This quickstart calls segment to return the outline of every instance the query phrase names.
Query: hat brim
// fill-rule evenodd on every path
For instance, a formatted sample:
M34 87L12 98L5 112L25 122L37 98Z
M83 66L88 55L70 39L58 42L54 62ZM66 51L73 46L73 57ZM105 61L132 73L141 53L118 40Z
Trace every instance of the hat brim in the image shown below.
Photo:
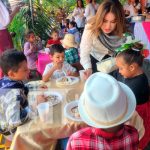
M133 114L135 110L136 104L136 100L134 95L130 88L126 85L120 82L119 83L122 89L125 93L127 96L127 101L128 105L127 112L122 119L118 122L114 124L106 126L106 125L99 124L91 119L88 115L88 114L85 109L84 104L85 96L84 98L84 93L82 93L82 94L79 101L78 107L79 113L83 121L87 124L93 127L98 128L109 128L114 127L123 123L130 119Z
M61 44L62 42L63 47L68 46L69 47L73 47L77 48L78 46L78 44L77 43L73 43L65 42L64 40L60 40Z

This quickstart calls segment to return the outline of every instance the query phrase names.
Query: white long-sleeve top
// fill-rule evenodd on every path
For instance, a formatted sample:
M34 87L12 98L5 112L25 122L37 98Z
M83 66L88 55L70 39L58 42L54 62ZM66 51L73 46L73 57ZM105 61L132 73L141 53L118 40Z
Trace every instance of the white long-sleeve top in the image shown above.
M0 30L2 30L6 28L6 27L10 22L10 18L9 13L7 9L4 5L1 0L0 1Z
M95 15L95 9L91 3L90 3L86 6L84 16L85 16L87 21L92 17Z
M76 24L77 22L77 27L80 28L85 26L85 17L83 16L84 12L84 8L82 8L76 7L73 12L73 15L75 19Z
M91 55L96 59L99 61L101 61L104 56L110 52L99 40L98 37L95 37L97 36L91 33L91 30L88 29L90 25L88 23L85 27L82 37L80 47L80 59L81 57L80 61L82 65L84 68L85 69L92 68L90 56Z

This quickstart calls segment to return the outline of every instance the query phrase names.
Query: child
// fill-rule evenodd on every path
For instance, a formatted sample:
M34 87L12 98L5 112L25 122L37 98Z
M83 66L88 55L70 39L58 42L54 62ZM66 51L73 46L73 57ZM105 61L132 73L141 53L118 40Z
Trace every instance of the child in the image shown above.
M142 69L143 59L143 57L141 53L143 48L143 45L139 43L133 43L125 49L126 45L122 46L120 49L121 52L119 53L118 54L116 58L116 65L117 65L119 70L117 70L111 73L111 75L117 79L118 81L122 82L131 88L131 89L135 95L136 99L137 105L136 109L144 121L145 131L146 131L144 136L140 142L140 148L143 149L144 149L150 140L149 141L150 133L149 127L150 121L150 111L149 109L150 103L148 102L149 98L149 89L148 80Z
M65 51L65 61L66 61L78 70L81 70L82 68L81 63L80 65L80 60L78 52L78 49L76 48L78 44L75 42L75 38L74 35L70 34L66 34L63 40L61 41L63 46L66 50Z
M128 149L137 150L138 148L138 132L134 127L130 126L124 124L133 114L135 110L136 104L135 96L128 86L122 83L118 82L114 78L107 74L101 73L100 72L91 75L87 80L84 87L84 90L79 100L78 108L80 116L85 123L89 125L89 127L80 130L72 135L69 140L67 146L67 150L76 150L80 149L93 150L110 149L115 150L120 149L124 150Z
M67 30L68 32L69 33L74 35L75 37L76 44L77 42L79 44L81 40L80 34L77 28L77 26L76 22L73 21L69 23L69 29Z
M137 105L143 104L148 101L149 97L149 89L148 80L142 69L143 59L141 52L143 48L143 45L139 43L133 43L133 45L131 44L132 45L128 48L119 53L118 54L116 58L116 64L118 68L119 69L115 71L110 74L119 81L124 83L129 86L135 95L137 103Z
M35 35L33 31L29 31L26 35L26 39L27 41L24 45L24 53L27 58L28 66L28 67L30 70L29 79L34 79L32 78L40 79L41 76L37 70L37 66L36 65L38 50L41 50L42 49L42 45L40 42L39 46L37 43L36 45L36 40Z
M66 62L64 62L64 56L65 58L64 49L61 44L55 44L51 46L51 50L50 53L52 57L53 58L51 58L53 62L49 64L46 65L43 75L42 80L45 82L49 81L51 79L56 79L62 77L66 75L76 76L78 75L75 68L74 69L71 65Z
M13 138L10 136L16 131L17 127L26 122L29 118L29 108L27 99L28 89L23 83L22 81L27 79L29 72L29 70L27 66L27 60L25 56L22 52L15 50L11 50L9 51L5 51L2 55L0 59L0 65L5 75L0 81L0 119L1 117L0 126L0 133L4 135L7 139L12 140L9 138ZM44 102L45 99L42 96L37 99L39 103Z
M51 39L48 40L46 47L49 48L52 46L50 45L57 44L61 44L58 31L55 29L53 29L51 33Z

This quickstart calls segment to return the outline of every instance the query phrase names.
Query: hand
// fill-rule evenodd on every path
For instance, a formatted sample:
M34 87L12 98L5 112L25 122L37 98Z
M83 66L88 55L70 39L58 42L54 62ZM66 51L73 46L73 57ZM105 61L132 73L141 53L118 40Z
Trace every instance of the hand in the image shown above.
M43 95L39 95L36 97L37 103L37 105L41 103L43 103L47 101L46 97Z
M86 70L85 69L84 76L85 80L89 79L88 78L92 73L92 69L90 68Z
M63 64L64 63L55 63L53 67L55 71L56 70L60 70L62 68Z
M68 71L67 72L67 76L71 76L72 74L72 72Z

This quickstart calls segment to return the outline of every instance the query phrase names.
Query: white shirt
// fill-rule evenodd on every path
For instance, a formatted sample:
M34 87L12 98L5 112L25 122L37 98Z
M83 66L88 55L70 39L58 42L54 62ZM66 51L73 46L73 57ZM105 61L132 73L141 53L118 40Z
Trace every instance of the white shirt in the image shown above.
M51 79L57 79L61 77L65 76L68 71L71 72L75 72L76 70L76 69L66 62L64 62L61 70L57 70L53 72L53 76L52 74ZM53 66L53 63L48 63L50 64L47 64L43 73L43 76L46 75Z
M134 6L130 4L125 4L124 6L124 10L128 10L130 13L129 17L137 15L137 13L135 13L134 8Z
M73 12L73 15L75 19L76 24L77 22L77 27L80 28L85 26L85 17L81 14L84 14L84 8L82 8L76 7Z
M7 9L1 1L0 2L0 30L5 29L6 29L6 27L10 22L10 18L9 13Z
M99 61L101 61L104 56L109 53L109 50L99 41L98 37L96 37L93 33L92 35L91 30L87 29L91 25L87 24L85 27L82 37L80 47L80 61L82 65L84 68L85 69L92 68L90 56L91 55L96 59Z
M86 6L84 16L85 16L87 21L92 17L95 15L95 9L91 3L90 3Z

